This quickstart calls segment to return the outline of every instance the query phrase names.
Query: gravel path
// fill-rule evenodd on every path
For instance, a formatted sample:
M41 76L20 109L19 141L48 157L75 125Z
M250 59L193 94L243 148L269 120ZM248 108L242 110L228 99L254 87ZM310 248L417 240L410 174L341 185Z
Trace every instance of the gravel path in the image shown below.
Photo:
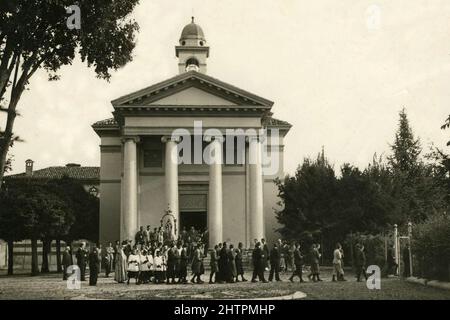
M450 300L450 295L449 291L425 287L403 281L396 278L382 279L381 290L368 290L364 282L357 283L351 275L347 275L348 282L331 282L331 275L326 270L322 276L324 281L319 283L292 283L288 281L289 274L282 274L282 282L265 284L259 283L242 282L234 284L170 285L163 284L159 285L135 285L134 281L129 285L115 283L112 278L105 278L101 274L97 287L89 287L87 282L83 282L81 290L68 290L66 284L57 273L32 277L26 275L9 277L0 274L0 299L131 299L135 300L156 299L244 299L267 298L287 296L292 296L297 292L296 297L307 299L382 299L393 300L418 299L422 300L439 299L445 299ZM251 278L251 274L247 274L247 279Z

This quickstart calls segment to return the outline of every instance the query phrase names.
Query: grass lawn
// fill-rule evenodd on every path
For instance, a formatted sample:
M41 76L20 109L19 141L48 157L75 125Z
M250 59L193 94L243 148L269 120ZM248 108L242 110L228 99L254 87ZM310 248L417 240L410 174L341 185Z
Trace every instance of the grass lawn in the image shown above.
M21 275L10 277L0 274L0 299L131 299L135 300L152 299L249 299L285 296L300 291L306 294L306 299L359 299L400 300L417 299L421 300L440 299L450 300L450 291L436 289L408 283L396 278L382 279L381 290L368 290L364 282L357 283L351 274L346 275L348 282L331 282L331 273L325 269L322 273L323 282L313 283L292 283L288 281L289 274L282 274L282 282L274 282L266 284L260 283L241 282L236 284L168 285L163 284L159 285L135 285L133 279L130 285L115 283L113 279L100 275L98 285L94 287L89 287L87 282L83 282L81 290L67 290L66 283L61 280L60 274L53 274L30 277L26 275ZM251 278L251 274L247 274L247 279ZM202 280L207 280L205 275Z

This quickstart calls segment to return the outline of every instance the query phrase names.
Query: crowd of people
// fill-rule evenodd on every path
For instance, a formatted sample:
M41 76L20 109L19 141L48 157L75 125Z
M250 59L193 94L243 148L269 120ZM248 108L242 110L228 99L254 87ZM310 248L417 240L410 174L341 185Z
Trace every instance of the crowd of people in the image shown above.
M113 273L116 282L129 284L131 280L138 285L150 283L183 284L191 283L200 284L204 283L202 277L205 273L205 269L209 269L209 283L224 283L245 282L244 257L247 251L241 241L236 247L226 242L220 243L209 249L208 244L207 231L202 233L192 228L188 231L184 229L177 240L172 240L165 238L161 228L152 230L149 225L145 231L142 226L135 236L134 243L130 240L108 244L103 248L92 245L87 250L86 243L82 243L76 254L77 264L79 268L81 281L85 281L87 264L89 267L89 285L96 285L99 272L104 268L106 278ZM270 247L264 239L254 239L251 259L253 270L251 281L266 283L270 281L281 281L280 273L292 272L289 281L294 282L297 277L300 282L304 282L303 273L306 264L310 265L309 281L318 282L322 281L320 274L321 248L319 244L315 243L305 251L298 242L291 243L280 239ZM344 253L342 247L338 242L333 253L333 272L332 281L347 281L344 277L343 263ZM357 244L355 255L355 262L357 281L361 281L361 276L368 277L365 273L365 255L363 245ZM67 269L71 264L71 256L70 247L67 247L63 255L64 279L67 279ZM205 268L204 259L209 254L209 268ZM270 271L268 279L265 278L265 271Z

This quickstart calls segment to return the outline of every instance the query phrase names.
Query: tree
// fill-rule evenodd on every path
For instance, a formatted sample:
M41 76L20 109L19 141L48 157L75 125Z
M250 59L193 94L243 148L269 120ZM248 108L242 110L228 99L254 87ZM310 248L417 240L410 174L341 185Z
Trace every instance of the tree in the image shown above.
M333 214L335 214L334 202L336 190L336 179L334 170L325 157L323 150L315 161L306 158L303 163L297 170L294 177L287 176L284 181L278 180L276 181L279 191L279 196L283 205L283 209L275 213L278 221L283 227L278 230L285 238L290 239L301 240L309 242L316 240L332 228L334 223Z
M99 239L99 199L95 196L92 195L84 189L83 185L76 180L68 177L63 177L63 178L55 180L49 182L53 191L70 206L74 215L74 221L67 233L61 234L59 238L65 240L70 244L73 240L82 239L86 239L91 241L97 243Z
M16 188L9 188L8 186L4 186L0 192L0 213L0 230L1 238L8 242L8 275L12 275L14 270L13 265L14 261L13 257L14 253L14 241L19 241L27 239L30 230L37 220L37 216L33 210L29 210L29 203L27 197Z
M409 220L417 222L422 221L429 215L440 210L445 204L445 191L442 186L435 177L435 173L432 165L426 164L420 156L422 151L419 139L415 138L408 121L405 109L400 112L399 128L396 133L394 143L391 147L393 154L388 159L393 181L393 189L392 194L396 201L396 206L393 214L395 223L400 224L404 224Z
M376 172L374 164L362 172L357 168L346 163L341 169L341 177L338 181L336 203L337 213L335 218L338 222L334 231L337 237L354 232L360 232L376 234L384 230L391 220L389 216L394 205L394 201L385 191L388 186L380 184L380 171Z
M392 155L388 157L389 163L390 165L395 171L410 174L414 174L419 164L419 156L422 150L420 144L420 140L415 138L409 123L405 109L403 108L399 114L399 126L395 136L395 140L393 145L391 145Z
M56 194L49 184L45 182L41 183L27 179L16 181L8 181L6 191L2 192L1 203L3 209L0 214L0 230L2 235L12 246L13 242L25 239L30 239L32 252L31 270L32 276L39 273L37 254L37 246L38 240L43 240L44 245L43 249L43 272L48 272L48 241L57 237L63 237L68 233L74 221L72 212L67 202ZM11 249L11 255L8 260L11 265L13 260Z
M442 131L443 130L450 128L450 114L447 119L446 119L444 123L441 127ZM450 146L450 141L448 141L447 144L447 146Z
M57 268L59 273L61 270L61 264L60 243L63 239L67 245L71 247L71 243L77 239L86 239L94 242L98 242L99 236L99 199L87 192L79 181L67 177L63 177L60 179L53 180L49 182L53 191L68 204L73 215L74 221L67 233L63 233L56 236L52 239L56 240Z
M43 246L42 257L42 263L41 272L48 273L49 271L48 255L51 249L51 243L53 239L59 239L67 235L74 222L74 218L72 210L69 206L69 204L62 199L52 190L46 186L42 193L39 193L37 210L38 208L39 221L38 226Z
M7 112L6 125L0 129L0 184L2 183L7 154L12 142L20 140L13 132L14 121L17 115L17 108L22 95L30 80L37 70L42 69L48 73L50 80L58 80L57 71L64 65L71 65L77 53L82 61L87 63L88 68L93 66L98 77L109 80L111 70L116 70L132 60L132 52L135 46L135 36L138 29L137 23L128 17L140 0L117 0L113 1L95 0L76 1L70 0L51 1L47 0L1 0L0 6L0 110ZM81 10L81 16L82 26L80 30L69 29L66 24L68 17L65 7L74 4L78 5Z

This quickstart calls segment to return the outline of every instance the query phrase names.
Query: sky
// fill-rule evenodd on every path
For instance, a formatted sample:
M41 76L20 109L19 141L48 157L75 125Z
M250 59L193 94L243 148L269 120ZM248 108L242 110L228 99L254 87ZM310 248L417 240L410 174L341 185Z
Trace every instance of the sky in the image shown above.
M182 28L189 23L191 15L203 29L211 51L207 66L209 75L275 102L272 110L276 118L288 121L293 125L285 140L285 172L292 174L305 157L315 157L323 145L327 156L337 169L347 162L363 168L371 161L374 153L387 155L397 127L399 110L406 108L414 133L420 138L426 151L431 143L448 151L444 144L450 139L450 130L439 129L450 112L450 1L446 0L347 0L343 1L327 0L308 1L300 0L142 0L133 15L140 27L133 61L114 74L110 82L97 79L94 72L78 60L71 65L61 68L61 81L49 82L44 71L35 74L19 105L20 117L16 119L15 132L25 141L15 144L10 153L14 155L13 173L24 172L26 159L33 159L35 169L76 162L85 166L98 166L100 162L100 140L91 127L94 122L111 117L111 100L178 74L174 47L178 42ZM5 118L0 118L2 127Z

